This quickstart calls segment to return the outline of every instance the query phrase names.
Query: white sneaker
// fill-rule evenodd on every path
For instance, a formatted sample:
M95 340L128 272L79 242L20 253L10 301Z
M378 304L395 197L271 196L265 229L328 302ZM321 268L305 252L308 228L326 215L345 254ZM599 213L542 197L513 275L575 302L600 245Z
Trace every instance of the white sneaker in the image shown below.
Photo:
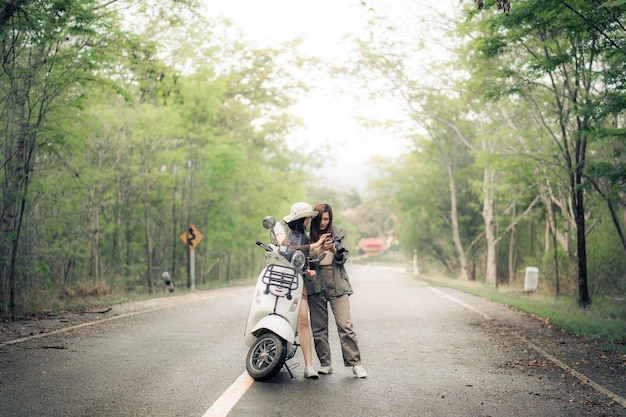
M319 370L319 373L322 374L332 374L333 370L332 369L332 365L328 365L326 366L321 366Z
M353 372L357 378L367 378L368 375L364 368L360 365L355 365L357 366L353 366Z
M312 365L307 365L309 366L305 366L304 372L304 376L305 378L318 379L319 377L318 373Z

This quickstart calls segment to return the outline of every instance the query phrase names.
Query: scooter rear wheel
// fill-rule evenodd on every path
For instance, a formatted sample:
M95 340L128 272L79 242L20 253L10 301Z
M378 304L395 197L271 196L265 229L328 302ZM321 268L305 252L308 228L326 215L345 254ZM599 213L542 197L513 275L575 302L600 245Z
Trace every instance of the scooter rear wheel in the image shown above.
M246 367L249 374L253 379L260 381L266 381L274 377L280 370L285 363L287 350L286 347L286 342L273 333L265 333L257 338L249 350L246 361Z

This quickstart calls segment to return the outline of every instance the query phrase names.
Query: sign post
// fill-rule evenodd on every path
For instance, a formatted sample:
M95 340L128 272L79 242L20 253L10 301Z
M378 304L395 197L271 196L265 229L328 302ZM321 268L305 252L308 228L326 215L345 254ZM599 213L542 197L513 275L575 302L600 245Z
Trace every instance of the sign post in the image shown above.
M193 291L195 290L195 247L203 240L204 236L193 224L189 224L185 232L182 233L179 237L182 242L186 245L189 251L189 272L190 290Z

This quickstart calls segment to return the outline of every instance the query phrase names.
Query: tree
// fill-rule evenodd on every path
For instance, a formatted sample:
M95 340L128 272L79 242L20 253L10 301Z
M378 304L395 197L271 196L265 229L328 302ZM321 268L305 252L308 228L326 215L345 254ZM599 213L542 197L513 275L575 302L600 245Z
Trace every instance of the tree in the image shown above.
M168 9L170 2L132 3L149 14L133 23L157 22L143 35L138 24L134 35L120 31L112 8L89 9L91 2L56 2L57 14L46 2L12 2L1 19L5 63L0 79L0 115L6 130L2 144L2 230L0 236L0 285L3 313L17 306L19 310L48 308L77 294L101 294L108 291L149 291L155 287L154 269L167 268L174 278L186 262L178 236L191 219L208 235L201 266L210 268L209 257L231 253L227 272L245 277L261 256L250 243L250 234L264 233L258 221L282 204L285 212L296 197L304 200L307 158L284 147L284 137L299 124L289 113L289 105L305 86L286 70L297 58L288 44L284 50L255 50L228 33L227 26L215 30L184 2L176 1L176 8ZM39 42L31 55L28 42ZM45 292L46 302L35 299Z
M103 31L104 27L114 28L112 17L105 9L94 8L92 2L78 1L44 2L24 0L4 3L0 12L0 30L2 61L0 77L0 102L2 106L0 113L4 127L1 164L3 168L0 210L0 302L5 313L14 308L16 293L16 268L20 239L29 191L39 156L62 144L63 134L58 130L59 122L51 123L54 118L65 119L62 110L70 103L76 103L80 97L80 86L90 81L92 68L107 59L103 53L116 35L116 31Z
M476 71L480 74L480 68L489 68L497 82L484 86L495 98L505 94L516 94L530 101L536 110L536 116L550 136L559 151L563 169L567 176L576 237L578 268L579 300L581 306L587 306L591 301L589 294L586 257L586 227L585 196L588 184L585 175L588 151L596 136L594 132L603 127L607 121L607 115L604 111L604 93L611 82L601 68L614 41L613 35L616 30L622 31L619 17L593 2L579 1L528 1L519 3L505 15L483 15L478 35L473 47L476 52L477 64ZM542 90L547 94L536 94Z

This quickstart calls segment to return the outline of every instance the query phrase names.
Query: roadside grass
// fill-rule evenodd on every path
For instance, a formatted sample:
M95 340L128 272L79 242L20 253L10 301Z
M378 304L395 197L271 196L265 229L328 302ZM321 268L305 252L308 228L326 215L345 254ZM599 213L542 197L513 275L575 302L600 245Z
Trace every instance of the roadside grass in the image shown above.
M12 315L5 317L0 316L0 320L8 320L23 319L27 317L43 317L63 311L83 311L89 309L109 307L120 304L158 298L184 295L193 292L180 282L173 292L169 291L162 282L156 282L151 294L142 285L125 291L120 289L106 291L99 287L97 291L90 290L86 291L82 288L70 291L71 296L66 296L52 301L47 297L32 298L23 303L24 308ZM221 288L252 285L256 282L256 276L234 280L214 280L196 284L196 291L206 291Z
M592 298L592 304L586 308L580 307L576 298L567 296L554 296L533 292L527 292L520 289L503 286L496 287L480 282L461 282L456 279L427 274L418 276L420 280L426 281L434 285L445 286L502 303L535 316L572 334L584 337L588 340L596 342L600 349L606 351L615 351L626 354L626 303L623 297L615 297L599 296Z

